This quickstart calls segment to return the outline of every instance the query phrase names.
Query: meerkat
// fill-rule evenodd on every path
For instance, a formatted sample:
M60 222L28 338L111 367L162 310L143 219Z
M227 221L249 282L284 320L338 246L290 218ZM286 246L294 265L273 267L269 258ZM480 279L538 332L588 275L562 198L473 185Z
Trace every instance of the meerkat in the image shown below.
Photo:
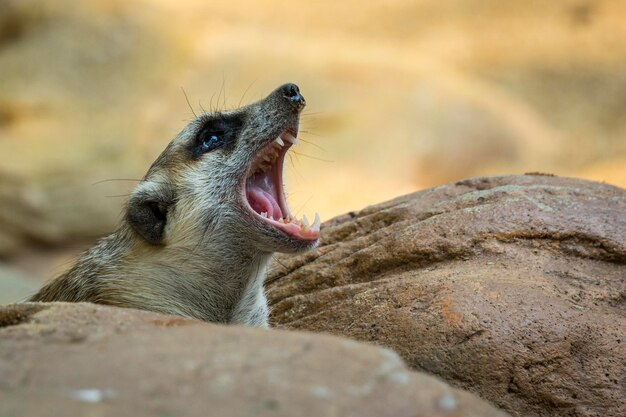
M264 99L235 110L202 114L190 122L167 146L129 197L123 219L112 234L100 240L80 257L69 271L46 284L30 301L90 302L152 311L189 317L206 321L268 327L268 308L263 286L267 266L274 252L296 253L315 247L319 239L320 220L317 214L312 225L304 216L299 220L291 214L285 196L283 182L283 162L288 149L297 143L300 113L307 103L295 84L286 84L276 89Z

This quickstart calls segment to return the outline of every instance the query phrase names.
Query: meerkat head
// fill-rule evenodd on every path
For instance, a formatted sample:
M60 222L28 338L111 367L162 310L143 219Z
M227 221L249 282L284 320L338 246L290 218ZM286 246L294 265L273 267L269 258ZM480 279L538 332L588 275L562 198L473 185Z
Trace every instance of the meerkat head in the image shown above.
M285 156L291 146L297 144L299 116L306 103L297 86L293 84L286 84L276 89L264 99L239 109L201 115L187 125L154 162L144 179L132 193L127 207L126 220L132 228L147 244L194 247L208 241L213 242L228 239L239 244L247 244L265 252L295 252L314 247L318 240L320 223L318 215L310 226L305 216L301 221L294 217L288 207L283 184L283 167Z

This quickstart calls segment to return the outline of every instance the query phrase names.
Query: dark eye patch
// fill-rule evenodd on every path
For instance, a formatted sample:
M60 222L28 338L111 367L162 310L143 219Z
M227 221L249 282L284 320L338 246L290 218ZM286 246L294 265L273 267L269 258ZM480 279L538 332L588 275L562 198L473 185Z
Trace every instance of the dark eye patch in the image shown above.
M220 149L228 150L233 147L243 124L241 117L235 116L227 116L216 114L218 115L209 115L203 116L202 124L190 146L191 153L194 158L198 158L206 153Z

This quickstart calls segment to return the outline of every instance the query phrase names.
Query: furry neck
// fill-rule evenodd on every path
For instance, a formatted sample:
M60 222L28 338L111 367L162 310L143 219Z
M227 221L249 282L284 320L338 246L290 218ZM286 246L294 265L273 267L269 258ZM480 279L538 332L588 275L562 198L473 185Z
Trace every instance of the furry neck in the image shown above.
M100 241L80 258L76 265L63 276L49 284L33 297L31 301L85 301L147 310L190 317L206 321L267 326L267 303L262 289L271 253L260 251L247 242L235 239L221 239L208 237L195 246L176 245L154 246L138 240L129 227L121 227L116 232Z

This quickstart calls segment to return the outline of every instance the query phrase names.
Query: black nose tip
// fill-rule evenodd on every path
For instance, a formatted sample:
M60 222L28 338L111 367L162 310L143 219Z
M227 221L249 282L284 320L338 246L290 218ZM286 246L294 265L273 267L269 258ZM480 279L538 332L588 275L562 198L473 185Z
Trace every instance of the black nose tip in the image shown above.
M292 83L288 83L281 87L282 92L283 96L295 104L299 105L303 105L306 103L304 98L301 94L298 86Z

